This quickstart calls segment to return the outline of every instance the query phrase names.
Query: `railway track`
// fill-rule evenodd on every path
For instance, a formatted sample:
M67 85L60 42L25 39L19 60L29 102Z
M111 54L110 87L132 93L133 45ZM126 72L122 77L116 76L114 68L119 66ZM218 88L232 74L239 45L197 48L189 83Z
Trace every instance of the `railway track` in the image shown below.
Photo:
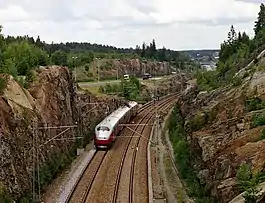
M141 139L135 132L142 133L148 127L141 125L131 128L136 132L128 131L128 129L123 130L121 134L117 140L114 145L111 150L105 151L97 151L91 161L88 165L86 169L80 177L73 190L69 196L67 200L68 203L72 203L74 202L78 203L89 202L125 202L120 198L121 194L121 188L120 186L122 174L125 173L123 169L126 161L126 156L133 151L133 155L131 167L130 184L128 199L130 200L126 202L133 202L133 190L134 188L133 183L133 179L136 157L137 152L134 147L138 147ZM155 112L151 102L142 107L137 117L133 119L134 123L149 123L152 119ZM167 107L167 103L171 103L175 100L176 96L168 96L161 101L157 101L158 109L162 109ZM108 179L116 177L115 181ZM119 147L115 148L115 144ZM114 161L108 162L113 159ZM134 137L135 135L139 137Z
M145 173L147 176L147 156L144 155L143 150L147 150L147 147L145 149L141 149L140 146L140 141L144 142L147 146L148 142L144 139L141 137L131 138L133 139L130 144L130 148L132 148L132 150L126 152L127 154L127 158L126 156L127 163L123 167L122 171L123 175L121 176L123 179L121 182L123 183L119 185L119 198L112 202L141 202L141 203L148 202L148 185L147 177L146 175L146 179L138 184L135 184L135 182L136 164L137 162L136 155L140 154L141 158L146 162L141 166L145 165L146 167ZM138 132L146 136L147 139L149 139L151 128L146 127L142 127L141 132ZM153 120L155 113L156 112L152 112L146 120L146 123L151 123ZM170 101L169 104L163 104L159 109L159 110L163 110L173 104ZM143 194L137 194L136 190L140 188L140 189ZM140 201L137 201L137 199L140 199Z
M132 163L134 163L135 159L135 153L138 146L136 143L135 147L134 144L132 142L134 138L132 136L130 139L130 141L127 146L125 152L124 150L123 155L121 163L119 167L119 169L116 180L115 189L113 198L112 202L120 202L119 198L118 200L119 186L120 180L122 171L124 166L124 161L125 161L128 150L130 147L132 148L134 152L133 154ZM151 123L149 122L151 121L153 114L154 116L155 112L150 114L148 114L143 118L141 122ZM139 132L141 135L146 128L146 126L139 126ZM132 202L133 198L133 194L132 192L128 195L129 197L128 202ZM132 183L133 178L133 174L132 172L130 176L130 180ZM130 186L129 191L132 191L133 187L133 186L131 183ZM131 171L133 171L134 165L135 164L131 164ZM140 140L140 136L139 138L135 138L139 140ZM133 136L134 132L130 135ZM133 129L136 130L138 129ZM146 139L145 141L147 142ZM132 144L133 146L131 146ZM128 163L127 165L129 165Z

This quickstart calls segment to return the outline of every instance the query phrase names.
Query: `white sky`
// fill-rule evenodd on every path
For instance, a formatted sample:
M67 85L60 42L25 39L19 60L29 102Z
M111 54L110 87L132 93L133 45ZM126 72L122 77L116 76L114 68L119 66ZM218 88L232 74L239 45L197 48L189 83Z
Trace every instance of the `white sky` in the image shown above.
M192 49L200 49L219 48L220 44L226 37L232 23L238 31L246 31L249 35L253 35L253 27L258 13L261 0L100 0L96 1L88 0L34 0L0 0L0 24L4 26L3 35L27 35L35 37L40 36L41 40L48 42L63 42L72 41L96 43L109 45L113 45L119 47L134 47L144 41L149 42L154 38L158 47L164 46L175 50Z

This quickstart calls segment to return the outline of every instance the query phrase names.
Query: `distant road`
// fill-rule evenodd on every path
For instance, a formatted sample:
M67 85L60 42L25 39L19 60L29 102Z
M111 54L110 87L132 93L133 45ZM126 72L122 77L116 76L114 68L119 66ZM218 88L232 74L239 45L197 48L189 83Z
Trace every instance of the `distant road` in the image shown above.
M82 82L78 83L81 88L84 87L82 88L93 87L102 86L106 84L113 84L121 82L121 80L109 80L107 81L91 82ZM150 80L159 80L163 78L161 77L158 77L149 79ZM143 81L143 79L141 78L138 80Z
M82 82L78 83L80 87L92 87L101 86L107 84L111 84L118 83L121 81L119 80L112 80L110 81L106 81L92 82Z

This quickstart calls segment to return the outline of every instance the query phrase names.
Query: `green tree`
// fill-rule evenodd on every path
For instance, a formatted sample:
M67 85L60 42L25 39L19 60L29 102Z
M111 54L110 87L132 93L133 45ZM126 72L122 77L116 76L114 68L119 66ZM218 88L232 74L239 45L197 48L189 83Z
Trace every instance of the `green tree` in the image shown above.
M5 50L3 54L4 56L4 60L5 68L8 68L4 71L10 72L9 69L13 74L16 68L17 70L18 75L24 75L33 68L39 65L46 65L47 63L47 54L43 51L34 45L30 44L26 41L22 41L20 42L14 42L8 45ZM15 68L13 68L13 65L15 65ZM12 67L12 71L10 68Z
M135 51L138 56L141 56L141 49L139 45L136 45Z
M149 47L150 51L150 58L155 58L156 56L156 50L157 52L156 48L156 44L154 38L151 44L150 42L150 49Z
M2 26L0 24L0 71L1 73L1 69L4 67L2 67L3 65L3 61L4 59L3 54L5 46L4 36L1 34L2 30Z
M242 36L240 43L241 42L244 44L248 45L250 43L250 39L248 35L247 35L245 31L244 33L243 31Z
M145 57L146 55L146 46L145 41L142 45L141 57Z
M37 46L40 48L44 47L43 46L43 45L41 41L39 36L38 36L35 43L36 43L36 47Z
M167 61L166 53L166 49L164 46L157 54L157 58L161 61Z
M2 71L0 72L4 73L7 73L15 77L16 77L18 73L16 65L13 60L9 58L10 59L6 59L3 64Z
M229 44L233 44L237 39L237 35L233 25L231 25L230 32L228 34L228 42Z
M54 52L51 57L53 63L56 65L66 66L67 64L67 54L64 52L59 50L59 51Z
M89 53L85 53L80 56L80 60L82 64L82 65L87 64L92 62L94 58L94 54L91 52L87 52Z
M265 7L263 3L261 3L260 8L260 10L258 14L258 18L256 22L255 20L254 33L255 31L255 36L258 36L259 33L265 29Z

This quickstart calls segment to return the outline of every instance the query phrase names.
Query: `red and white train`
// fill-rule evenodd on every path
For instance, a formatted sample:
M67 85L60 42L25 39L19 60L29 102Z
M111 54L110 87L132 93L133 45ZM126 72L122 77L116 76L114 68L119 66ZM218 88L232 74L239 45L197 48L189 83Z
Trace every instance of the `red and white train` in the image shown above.
M118 124L125 124L129 122L131 118L135 116L136 115L138 110L138 106L137 102L129 102L127 106L123 106L119 108L112 113L99 123L95 128L94 145L95 143L96 148L107 148L111 146L111 145L115 140L120 131L125 127Z

